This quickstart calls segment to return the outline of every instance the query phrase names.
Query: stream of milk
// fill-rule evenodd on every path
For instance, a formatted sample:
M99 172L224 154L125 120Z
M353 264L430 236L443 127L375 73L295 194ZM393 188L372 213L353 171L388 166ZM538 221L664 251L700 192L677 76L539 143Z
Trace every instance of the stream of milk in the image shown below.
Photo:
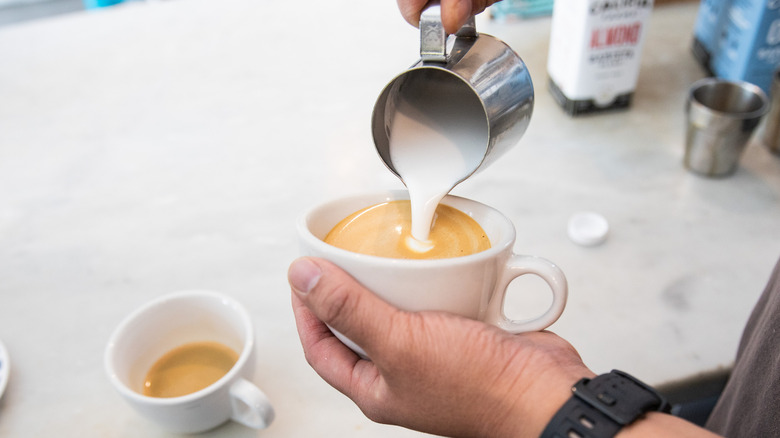
M404 85L396 103L394 119L390 128L390 157L393 165L408 189L411 203L412 217L412 238L408 244L421 252L431 248L428 239L434 219L435 210L442 198L448 194L456 184L475 171L482 161L487 147L488 131L485 113L480 101L471 89L458 79L448 74L435 79L424 76L412 76Z

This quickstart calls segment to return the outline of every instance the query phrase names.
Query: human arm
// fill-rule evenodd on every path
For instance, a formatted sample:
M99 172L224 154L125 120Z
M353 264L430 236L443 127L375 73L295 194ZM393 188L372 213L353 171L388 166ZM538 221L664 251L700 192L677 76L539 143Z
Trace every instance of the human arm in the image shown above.
M324 380L353 400L369 419L382 423L394 424L430 433L456 437L538 437L553 415L571 395L571 388L578 379L595 375L583 363L575 349L567 342L551 332L536 332L514 335L483 323L440 312L404 312L392 306L361 286L345 272L325 260L306 258L293 262L288 275L292 291L292 302L299 333L307 360ZM618 437L669 436L711 436L708 432L682 420L665 414L650 413L619 433ZM334 336L324 322L361 346L372 360L362 360Z
M446 32L453 34L457 32L467 20L471 16L482 12L489 6L501 0L441 0L441 7L442 21ZM397 0L398 6L403 17L412 25L418 26L421 13L431 0Z

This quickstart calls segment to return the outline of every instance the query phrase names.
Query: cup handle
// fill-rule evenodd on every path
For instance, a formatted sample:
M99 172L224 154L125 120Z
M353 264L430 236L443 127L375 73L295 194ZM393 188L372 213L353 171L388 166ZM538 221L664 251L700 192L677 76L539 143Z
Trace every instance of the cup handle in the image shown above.
M507 261L495 292L488 305L486 321L502 329L512 333L517 333L542 330L548 327L558 319L562 313L566 303L568 291L566 278L559 267L546 259L534 256L526 256L513 254ZM533 274L542 278L550 287L553 297L552 303L545 313L529 320L518 321L507 318L504 311L504 306L507 289L510 283L515 279L525 274Z
M232 409L231 419L248 427L258 429L263 429L269 426L275 417L275 412L270 402L264 393L255 385L244 379L239 379L231 385L230 390L231 405Z

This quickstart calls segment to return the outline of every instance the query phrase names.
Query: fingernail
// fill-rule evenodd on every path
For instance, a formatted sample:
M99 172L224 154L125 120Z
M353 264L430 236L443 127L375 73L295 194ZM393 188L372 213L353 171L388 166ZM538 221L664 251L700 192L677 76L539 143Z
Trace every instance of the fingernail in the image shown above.
M304 258L293 262L288 272L288 279L291 286L298 294L307 294L316 286L322 274L322 272L318 265L308 259Z

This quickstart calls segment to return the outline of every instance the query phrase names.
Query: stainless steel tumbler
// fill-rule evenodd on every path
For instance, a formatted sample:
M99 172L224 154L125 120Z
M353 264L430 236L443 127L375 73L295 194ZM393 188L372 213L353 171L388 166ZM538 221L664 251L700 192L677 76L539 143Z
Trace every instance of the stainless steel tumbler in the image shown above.
M730 175L736 170L742 153L756 127L768 109L768 99L765 93L757 86L746 82L732 81L716 78L705 78L692 85L686 104L687 125L684 164L686 168L698 174L710 177L721 177Z

